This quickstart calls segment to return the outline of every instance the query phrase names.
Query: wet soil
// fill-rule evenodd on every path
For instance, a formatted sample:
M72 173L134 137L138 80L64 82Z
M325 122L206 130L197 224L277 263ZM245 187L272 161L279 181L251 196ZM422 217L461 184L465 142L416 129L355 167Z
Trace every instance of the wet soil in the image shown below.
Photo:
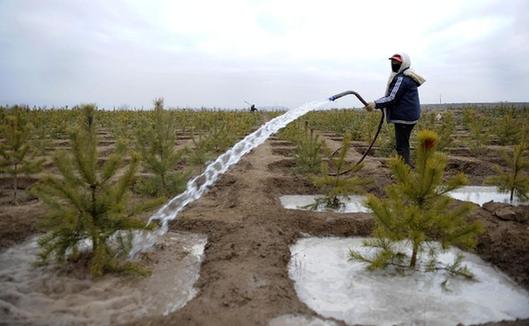
M292 144L278 139L268 141L250 153L232 170L223 176L215 186L200 200L190 205L171 225L172 231L186 231L205 234L209 238L197 286L199 294L181 309L167 316L137 320L136 325L266 325L269 320L287 314L315 317L315 313L298 299L287 269L290 256L289 246L304 235L321 236L367 236L372 232L373 218L368 213L321 213L282 209L278 196L289 194L314 194L319 193L307 179L293 172L293 159L286 157L290 153L275 150ZM472 217L483 221L486 231L480 238L476 251L482 258L496 266L509 275L525 288L529 289L529 228L519 223L501 220L477 206ZM0 218L1 246L7 247L37 231L35 227L36 222L43 213L43 207L37 203L26 203L20 207L1 206ZM382 196L384 186L392 181L384 159L367 157L361 175L373 179L367 191ZM490 171L481 169L464 160L448 167L453 171L466 170L478 181ZM337 149L342 143L338 140L331 140L329 135L322 134L331 150ZM361 155L352 150L346 160L353 162Z
M224 176L215 187L193 206L189 208L171 225L172 229L204 233L209 237L198 285L200 293L182 309L169 316L153 320L141 320L137 324L178 324L203 325L209 324L244 325L266 325L269 320L284 314L298 314L314 316L314 312L298 299L288 274L287 265L290 258L289 246L304 234L327 236L338 235L346 236L362 234L367 235L371 230L373 221L369 214L321 214L310 212L286 210L281 207L279 196L286 193L312 192L314 188L303 179L286 172L274 172L268 167L285 158L271 154L271 144L265 143L246 157L230 172Z
M268 141L248 155L203 198L185 211L170 227L175 230L183 230L207 234L209 239L198 285L200 293L182 309L166 317L140 321L136 324L161 325L185 324L190 325L224 324L235 325L266 325L269 320L285 314L303 315L309 317L315 316L314 312L298 299L288 274L287 267L290 256L289 248L298 238L309 234L315 236L347 236L370 235L373 225L373 219L369 214L361 213L344 214L286 210L281 207L278 197L284 194L313 194L318 192L305 178L293 173L291 161L284 156L272 154L272 146ZM528 277L529 241L529 230L519 225L504 223L477 206L473 217L482 220L487 231L480 239L477 251L483 258L497 266L524 286L529 289ZM371 191L380 193L389 179L388 171L376 159L368 158L363 173L375 180ZM328 146L332 149L340 144L329 141ZM359 153L351 153L349 159L357 158ZM514 267L513 261L520 262ZM515 235L508 238L505 234Z
M469 179L471 184L475 184L478 185L482 184L487 176L494 175L494 164L478 159L471 157L453 156L449 156L446 168L447 170L447 175L454 175L458 173L463 172Z

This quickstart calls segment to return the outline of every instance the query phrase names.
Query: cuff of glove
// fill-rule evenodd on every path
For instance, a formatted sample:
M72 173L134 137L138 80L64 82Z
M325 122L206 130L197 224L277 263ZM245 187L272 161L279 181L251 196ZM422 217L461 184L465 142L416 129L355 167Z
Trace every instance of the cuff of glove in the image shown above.
M373 111L376 107L376 106L375 102L368 102L368 103L365 107L366 110L369 111Z

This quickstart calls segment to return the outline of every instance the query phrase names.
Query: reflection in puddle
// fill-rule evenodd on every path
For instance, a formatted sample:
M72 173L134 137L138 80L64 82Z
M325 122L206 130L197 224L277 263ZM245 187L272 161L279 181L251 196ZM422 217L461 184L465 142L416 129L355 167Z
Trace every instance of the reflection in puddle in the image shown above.
M349 250L353 249L365 254L370 250L362 246L362 242L365 238L313 238L301 239L291 247L291 259L289 265L289 275L295 283L295 288L299 298L320 315L339 319L351 324L402 324L453 325L460 323L470 324L529 317L529 293L520 288L507 277L484 262L476 255L466 253L464 262L475 275L478 281L468 281L457 278L450 279L447 292L440 284L445 280L445 273L415 273L407 276L391 275L384 271L371 272L367 271L364 264L348 261ZM444 263L451 262L459 250L453 249L439 255L438 259Z
M496 187L490 186L465 186L449 193L449 196L459 200L472 202L477 204L481 206L485 203L491 201L503 203L508 203L516 206L522 204L529 204L529 201L521 202L515 197L513 203L510 203L510 193L502 193L498 192Z
M199 276L200 267L207 239L203 234L179 233L167 233L159 247L147 254L154 262L151 275L144 278L130 278L108 275L99 280L83 279L60 273L53 267L33 267L38 249L36 238L0 253L0 320L9 324L17 323L30 324L109 324L129 322L141 317L158 316L170 313L182 307L196 295L197 291L193 286Z
M327 208L323 205L321 205L314 211L320 212L324 212L355 213L361 213L370 212L370 210L363 204L366 198L365 196L351 195L353 196L344 197L340 196L340 201L345 205L339 209L333 209ZM281 204L285 208L290 209L311 210L307 206L315 203L316 198L321 198L324 196L318 195L286 195L280 197Z

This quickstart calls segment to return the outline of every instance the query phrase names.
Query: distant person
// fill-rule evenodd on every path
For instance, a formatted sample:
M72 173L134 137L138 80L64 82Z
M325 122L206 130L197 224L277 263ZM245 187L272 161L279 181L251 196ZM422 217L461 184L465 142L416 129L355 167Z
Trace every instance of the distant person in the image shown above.
M257 110L254 104L252 104L250 110L250 112L256 112Z
M386 119L388 123L394 123L395 128L396 150L399 156L411 167L409 140L411 133L420 116L420 105L418 87L424 83L425 79L410 69L411 61L408 55L404 53L397 53L390 57L391 63L391 73L388 80L385 96L373 102L369 102L365 109L371 111L376 108L384 109L386 114Z

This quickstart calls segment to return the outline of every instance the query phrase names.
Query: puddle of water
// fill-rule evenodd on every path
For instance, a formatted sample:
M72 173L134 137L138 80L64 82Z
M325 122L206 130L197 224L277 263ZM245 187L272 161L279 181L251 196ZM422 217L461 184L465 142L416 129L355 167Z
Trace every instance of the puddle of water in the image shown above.
M323 320L319 318L313 317L309 317L301 315L283 315L275 318L269 321L269 326L336 326L337 324L333 321L327 320Z
M517 206L521 204L529 204L529 201L521 202L515 197L512 203L510 203L510 194L498 192L496 187L492 186L465 186L449 193L448 194L449 196L455 199L472 202L477 204L481 206L485 203L491 201L503 203L507 203L512 205Z
M324 206L326 205L321 205L314 211L321 212L328 212L351 213L360 213L358 212L366 213L371 211L364 204L366 197L364 196L352 195L347 197L339 196L340 201L345 205L338 209L331 209ZM311 210L305 207L308 205L314 204L317 198L322 198L322 195L286 195L280 197L281 204L285 208L290 209Z
M444 290L440 285L445 279L445 273L416 273L407 276L391 275L384 271L370 272L365 269L365 264L348 261L350 248L367 254L371 249L362 246L362 242L365 238L312 238L301 239L291 247L291 259L289 265L289 275L294 282L296 291L301 300L320 315L343 320L349 324L371 324L384 325L407 324L447 325L482 323L491 321L510 320L518 318L529 318L529 293L519 287L505 275L484 262L476 255L465 253L465 263L476 276L477 281L467 281L456 278L450 279L448 285L450 291ZM439 260L445 263L451 262L459 251L457 248L439 255Z
M193 286L199 276L200 267L207 238L203 235L188 233L168 233L154 250L147 255L155 261L151 276L143 278L125 278L114 276L106 276L99 280L81 279L59 273L52 267L42 267L36 268L32 266L39 249L35 239L13 247L0 254L0 320L9 324L17 323L65 325L93 324L104 325L129 322L142 317L166 315L182 307L198 293Z

